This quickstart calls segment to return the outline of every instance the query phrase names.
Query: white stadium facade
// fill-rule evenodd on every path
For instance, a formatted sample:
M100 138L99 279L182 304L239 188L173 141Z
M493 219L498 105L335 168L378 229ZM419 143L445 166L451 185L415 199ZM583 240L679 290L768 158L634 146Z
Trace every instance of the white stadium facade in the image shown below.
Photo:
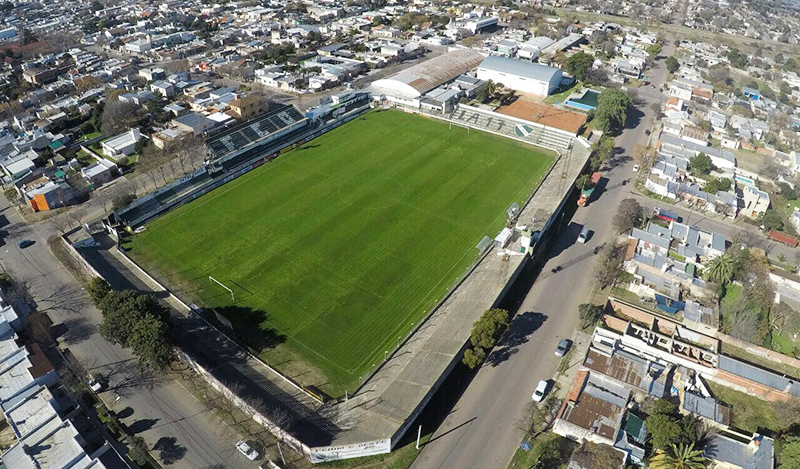
M486 81L491 80L496 83L500 83L506 87L524 93L539 96L547 96L559 87L562 77L562 72L559 68L497 56L488 56L479 64L477 71L477 78Z

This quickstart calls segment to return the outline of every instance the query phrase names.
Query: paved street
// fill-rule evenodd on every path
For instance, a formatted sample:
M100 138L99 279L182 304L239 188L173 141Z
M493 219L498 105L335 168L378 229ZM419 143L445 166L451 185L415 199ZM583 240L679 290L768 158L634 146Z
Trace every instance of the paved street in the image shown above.
M615 238L610 222L621 199L630 195L627 185L623 186L622 181L632 177L632 156L636 144L646 144L647 139L644 130L652 126L655 116L650 105L663 99L657 90L667 76L661 61L657 68L648 74L656 88L642 88L637 91L642 104L629 115L630 126L615 140L623 156L603 175L608 178L607 189L587 207L579 208L558 239L539 277L523 301L511 325L493 354L503 353L505 360L494 360L490 357L480 370L446 419L423 450L412 467L416 469L461 468L505 468L523 435L516 424L538 381L553 378L560 360L553 355L558 340L571 336L578 320L578 305L587 301L591 291L592 249ZM582 224L588 226L595 233L585 245L576 242ZM669 56L675 47L670 45L664 49L663 56ZM554 275L550 269L559 265L565 268Z
M2 227L4 244L0 247L0 262L4 270L17 280L26 282L40 310L46 312L52 320L58 341L69 350L88 371L109 376L111 390L103 393L102 397L109 407L125 416L123 421L134 429L151 447L160 441L166 449L164 456L174 457L177 461L165 467L184 468L205 468L211 466L237 468L255 468L258 464L248 461L234 449L237 435L210 413L175 381L142 375L130 353L117 346L112 346L100 337L97 327L101 319L100 312L90 303L89 298L72 276L52 255L46 241L50 235L47 224L30 225L24 223L15 209L4 198L0 198L0 212L7 220L8 224ZM33 239L37 243L23 251L16 247L21 239ZM159 450L153 453L159 458Z

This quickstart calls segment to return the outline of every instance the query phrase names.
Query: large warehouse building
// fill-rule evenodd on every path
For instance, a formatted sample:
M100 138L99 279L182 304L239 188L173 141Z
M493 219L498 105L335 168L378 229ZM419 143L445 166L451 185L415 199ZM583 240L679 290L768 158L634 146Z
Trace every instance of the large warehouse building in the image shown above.
M476 51L464 49L452 51L437 57L427 60L399 72L387 78L375 81L372 85L372 95L381 94L390 97L412 100L417 98L443 84L453 80L478 66L485 57Z
M477 74L478 79L500 83L506 87L520 92L540 96L547 96L559 87L563 72L558 68L548 66L536 63L526 62L499 56L489 56L482 61L478 67Z

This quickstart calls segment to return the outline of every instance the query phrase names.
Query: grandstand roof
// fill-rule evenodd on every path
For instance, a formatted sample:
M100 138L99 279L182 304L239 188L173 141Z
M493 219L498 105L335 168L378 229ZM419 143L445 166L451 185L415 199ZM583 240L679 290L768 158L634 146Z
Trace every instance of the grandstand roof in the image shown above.
M536 103L522 99L518 99L510 105L502 106L496 110L496 112L550 127L566 131L576 135L586 122L587 116L583 114L566 110L543 104Z
M499 56L488 56L480 64L479 68L495 71L512 75L520 76L529 79L549 83L552 79L561 69L536 63L522 61Z
M443 84L456 78L462 74L477 67L483 59L482 55L474 50L457 50L432 58L401 71L387 78L375 81L374 87L396 93L403 97L410 98L415 98Z
M261 141L281 130L306 119L294 106L276 104L267 112L212 136L206 142L207 147L211 150L216 158L221 157Z

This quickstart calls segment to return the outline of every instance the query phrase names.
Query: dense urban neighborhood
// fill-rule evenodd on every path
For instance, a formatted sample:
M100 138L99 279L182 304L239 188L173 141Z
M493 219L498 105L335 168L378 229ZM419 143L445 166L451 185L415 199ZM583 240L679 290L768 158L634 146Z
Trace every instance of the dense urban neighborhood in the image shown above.
M0 1L0 412L0 469L310 468L685 469L800 469L800 5L785 0L626 2L599 0L470 2L382 0Z

